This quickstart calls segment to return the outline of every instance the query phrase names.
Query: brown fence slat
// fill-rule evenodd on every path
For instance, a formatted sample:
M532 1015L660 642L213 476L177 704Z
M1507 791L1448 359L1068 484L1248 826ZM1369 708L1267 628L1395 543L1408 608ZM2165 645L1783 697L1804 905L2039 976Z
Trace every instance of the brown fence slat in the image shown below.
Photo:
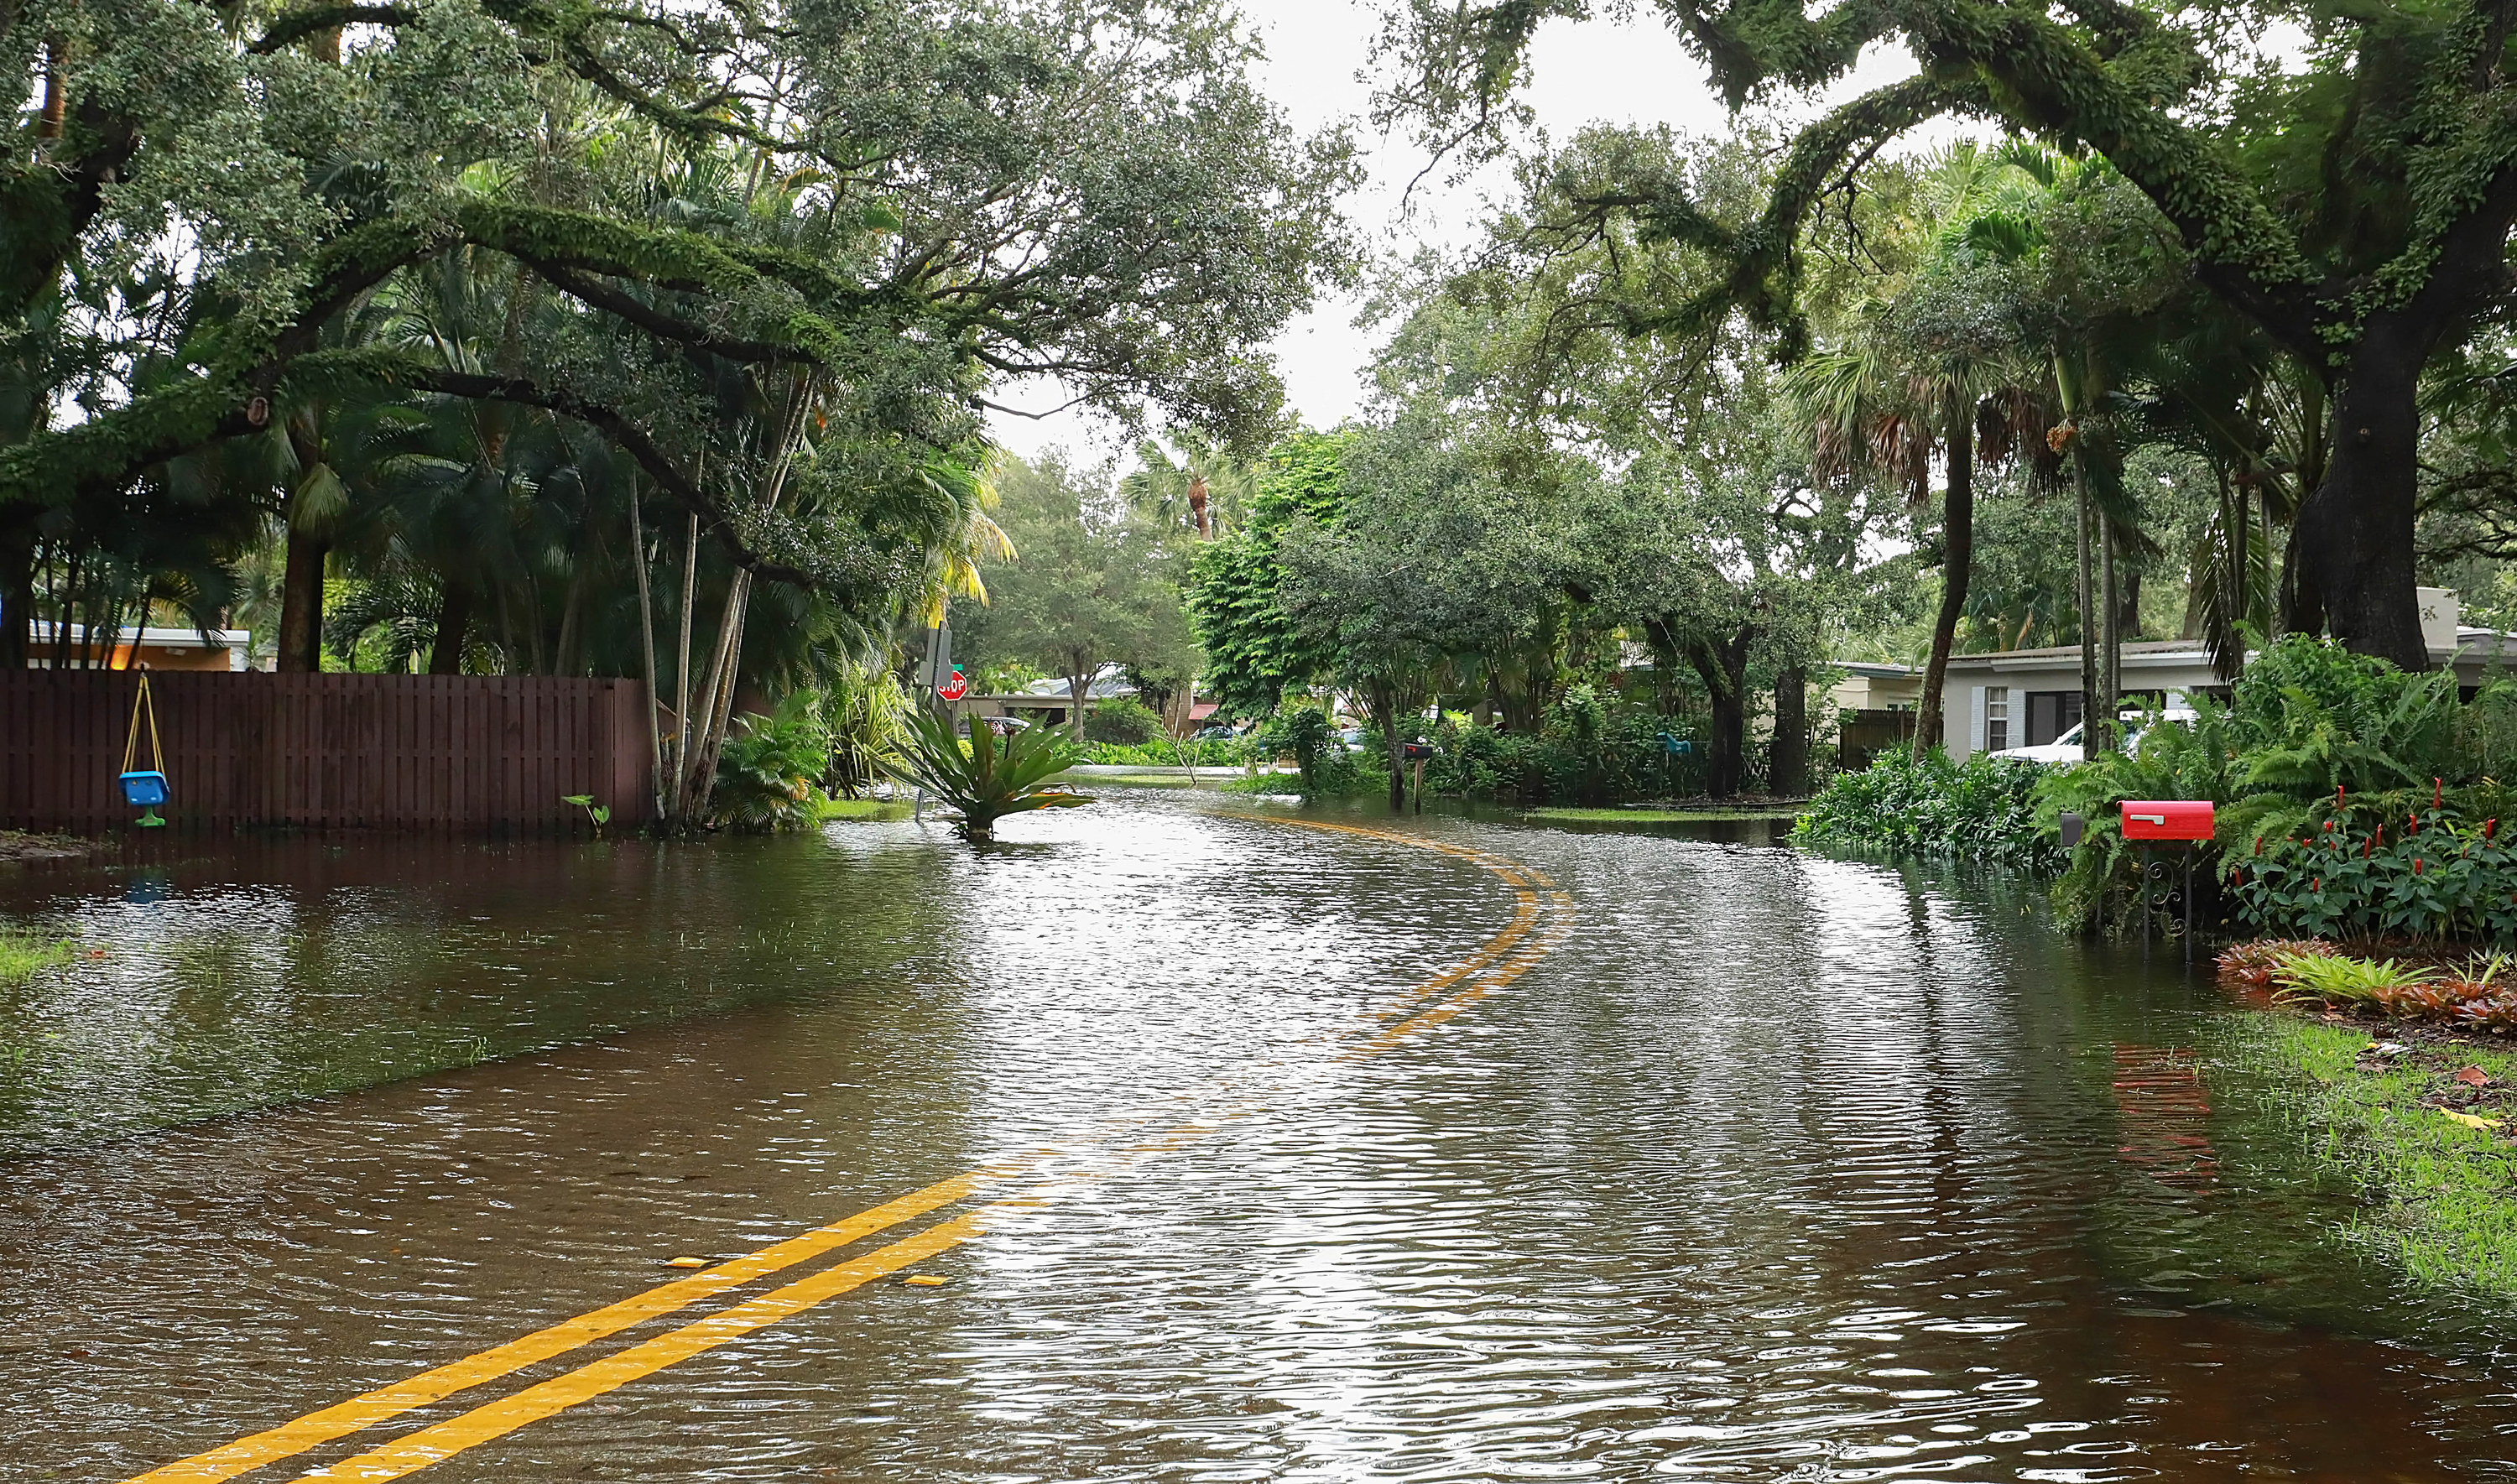
M642 682L578 678L161 672L149 676L173 798L161 812L172 826L193 829L276 826L484 831L569 830L581 817L561 796L590 791L623 823L646 822L653 787L640 708L648 703ZM131 820L117 784L138 679L128 671L0 671L0 827L94 833Z

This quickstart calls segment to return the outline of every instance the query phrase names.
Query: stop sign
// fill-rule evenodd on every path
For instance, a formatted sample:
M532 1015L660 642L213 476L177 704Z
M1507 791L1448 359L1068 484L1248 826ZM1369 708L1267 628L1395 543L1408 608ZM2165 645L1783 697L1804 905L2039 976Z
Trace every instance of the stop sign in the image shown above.
M957 666L944 680L935 687L935 693L939 699L948 701L958 701L969 695L969 684L967 676Z

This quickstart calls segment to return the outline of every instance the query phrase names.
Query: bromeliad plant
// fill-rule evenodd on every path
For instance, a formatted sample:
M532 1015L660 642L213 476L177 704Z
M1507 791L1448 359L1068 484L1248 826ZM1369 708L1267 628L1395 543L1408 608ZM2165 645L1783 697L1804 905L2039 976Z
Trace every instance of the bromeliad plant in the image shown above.
M922 712L912 718L900 760L890 766L896 777L931 791L960 814L956 827L971 842L992 841L995 821L1008 815L1042 809L1078 807L1092 802L1090 796L1042 785L1074 764L1074 756L1067 742L1045 731L1018 732L1003 738L974 718L966 744L950 718Z
M2433 974L2401 967L2392 959L2377 961L2313 953L2299 953L2287 956L2272 970L2276 1000L2305 998L2361 1003L2380 1001L2432 982Z

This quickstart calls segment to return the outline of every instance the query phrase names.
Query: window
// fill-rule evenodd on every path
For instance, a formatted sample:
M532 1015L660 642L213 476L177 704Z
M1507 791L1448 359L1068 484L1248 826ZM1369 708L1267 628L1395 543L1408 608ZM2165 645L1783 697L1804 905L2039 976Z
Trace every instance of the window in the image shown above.
M1984 693L1985 716L1985 744L1988 751L1999 751L2009 747L2009 690L2005 687L1987 687Z
M2060 741L2080 719L2082 697L2077 691L2058 692L2024 692L2026 706L2024 742L2027 745L2043 745Z

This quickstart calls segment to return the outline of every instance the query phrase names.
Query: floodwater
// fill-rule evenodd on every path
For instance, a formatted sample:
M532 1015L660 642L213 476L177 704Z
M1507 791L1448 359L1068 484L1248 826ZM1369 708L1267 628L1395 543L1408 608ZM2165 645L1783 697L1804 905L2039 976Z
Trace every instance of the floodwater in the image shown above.
M151 842L162 862L0 871L0 916L70 928L96 956L0 1000L0 1479L117 1481L204 1453L683 1278L670 1258L736 1259L921 1190L930 1208L845 1228L800 1260L544 1354L169 1478L1193 1480L2431 1480L2517 1477L2517 1360L2497 1351L2509 1315L2415 1293L2332 1234L2348 1196L2320 1188L2240 1056L2250 1026L2196 976L2058 942L2020 896L1733 837L1559 831L1112 786L1095 808L1016 819L985 852L907 823L689 846ZM820 1286L754 1327L746 1301Z

